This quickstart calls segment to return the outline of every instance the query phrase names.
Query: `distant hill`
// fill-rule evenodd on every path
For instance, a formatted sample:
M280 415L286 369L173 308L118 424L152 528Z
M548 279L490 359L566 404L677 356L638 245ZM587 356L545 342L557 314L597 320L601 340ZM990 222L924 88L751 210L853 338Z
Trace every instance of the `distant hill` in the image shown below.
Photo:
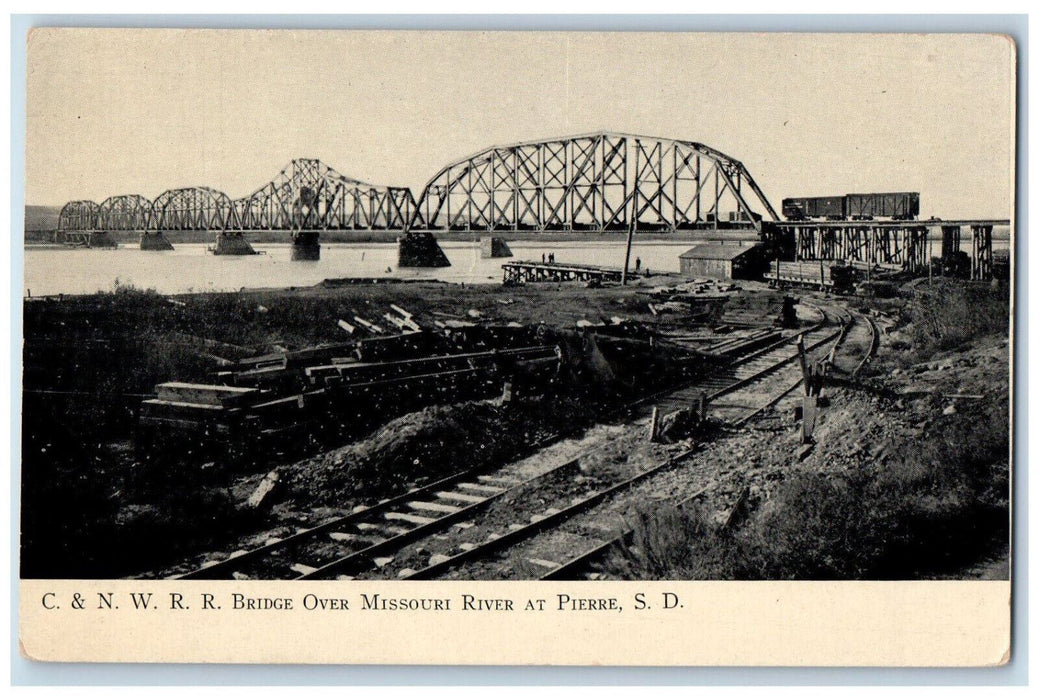
M25 225L24 227L26 231L55 231L58 227L59 217L62 206L57 206L25 205Z

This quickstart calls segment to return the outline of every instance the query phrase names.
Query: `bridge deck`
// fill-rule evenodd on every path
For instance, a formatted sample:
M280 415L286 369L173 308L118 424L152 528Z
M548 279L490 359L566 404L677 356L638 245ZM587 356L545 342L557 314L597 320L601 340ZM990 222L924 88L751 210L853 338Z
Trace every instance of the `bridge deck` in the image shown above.
M772 225L782 228L852 228L863 229L892 228L899 229L925 227L941 227L1009 226L1011 222L1007 219L970 219L966 220L850 220L815 221L790 221L776 222Z
M623 272L622 268L569 263L543 263L536 261L513 261L502 265L503 273L503 282L552 282L575 281L621 282ZM633 278L638 275L629 270L628 277Z

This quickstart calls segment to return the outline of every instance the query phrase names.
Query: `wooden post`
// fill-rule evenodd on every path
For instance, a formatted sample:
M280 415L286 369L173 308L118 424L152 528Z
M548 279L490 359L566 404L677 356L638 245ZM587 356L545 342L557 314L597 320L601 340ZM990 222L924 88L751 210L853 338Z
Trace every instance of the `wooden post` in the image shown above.
M802 444L806 444L811 442L817 415L817 397L806 395L803 399L801 440Z
M632 218L629 223L626 244L624 264L622 272L621 283L622 287L627 284L628 272L631 251L635 229L635 222L637 215L637 209L633 203L632 210ZM632 200L638 201L637 197Z
M866 245L867 249L866 261L867 265L866 270L866 277L867 285L871 284L871 272L873 252L873 229L871 227L867 229Z
M656 442L658 434L659 410L658 407L654 406L652 410L650 429L650 442Z
M810 371L808 367L804 343L803 335L798 335L796 344L798 351L799 359L803 374L803 387L804 395L808 397L811 378Z

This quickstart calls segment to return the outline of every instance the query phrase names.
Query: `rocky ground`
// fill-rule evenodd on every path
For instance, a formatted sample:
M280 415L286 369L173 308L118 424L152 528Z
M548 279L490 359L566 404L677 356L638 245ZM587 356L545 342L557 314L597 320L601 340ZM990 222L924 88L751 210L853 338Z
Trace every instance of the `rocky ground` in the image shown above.
M888 313L875 317L884 331L879 355L856 380L838 375L825 392L829 403L821 410L812 447L802 447L792 411L796 398L791 397L738 433L720 438L691 459L682 472L714 487L691 507L680 512L665 505L690 492L677 471L671 498L665 488L645 497L664 501L626 511L626 522L636 524L636 545L608 560L604 575L625 578L1006 578L1009 574L1009 427L1009 341L1004 333L984 332L962 340L963 325L920 308L912 297L884 305ZM740 521L727 531L718 525L745 485L750 495ZM957 334L955 342L929 331L945 324ZM997 312L990 325L998 328L1001 322Z

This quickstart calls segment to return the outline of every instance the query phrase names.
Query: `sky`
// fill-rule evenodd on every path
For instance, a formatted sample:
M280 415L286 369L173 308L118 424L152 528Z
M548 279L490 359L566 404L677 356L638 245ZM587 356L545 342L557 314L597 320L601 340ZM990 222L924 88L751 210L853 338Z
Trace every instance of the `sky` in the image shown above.
M997 35L827 35L515 32L509 33L421 32L36 29L29 37L28 53L26 202L47 205L133 193L152 198L169 188L206 184L236 198L260 188L295 157L318 158L347 176L382 185L410 186L417 195L441 167L493 145L600 131L616 131L702 142L744 162L777 210L782 197L877 191L919 191L922 215L949 218L1012 217L1014 133L1014 44Z

